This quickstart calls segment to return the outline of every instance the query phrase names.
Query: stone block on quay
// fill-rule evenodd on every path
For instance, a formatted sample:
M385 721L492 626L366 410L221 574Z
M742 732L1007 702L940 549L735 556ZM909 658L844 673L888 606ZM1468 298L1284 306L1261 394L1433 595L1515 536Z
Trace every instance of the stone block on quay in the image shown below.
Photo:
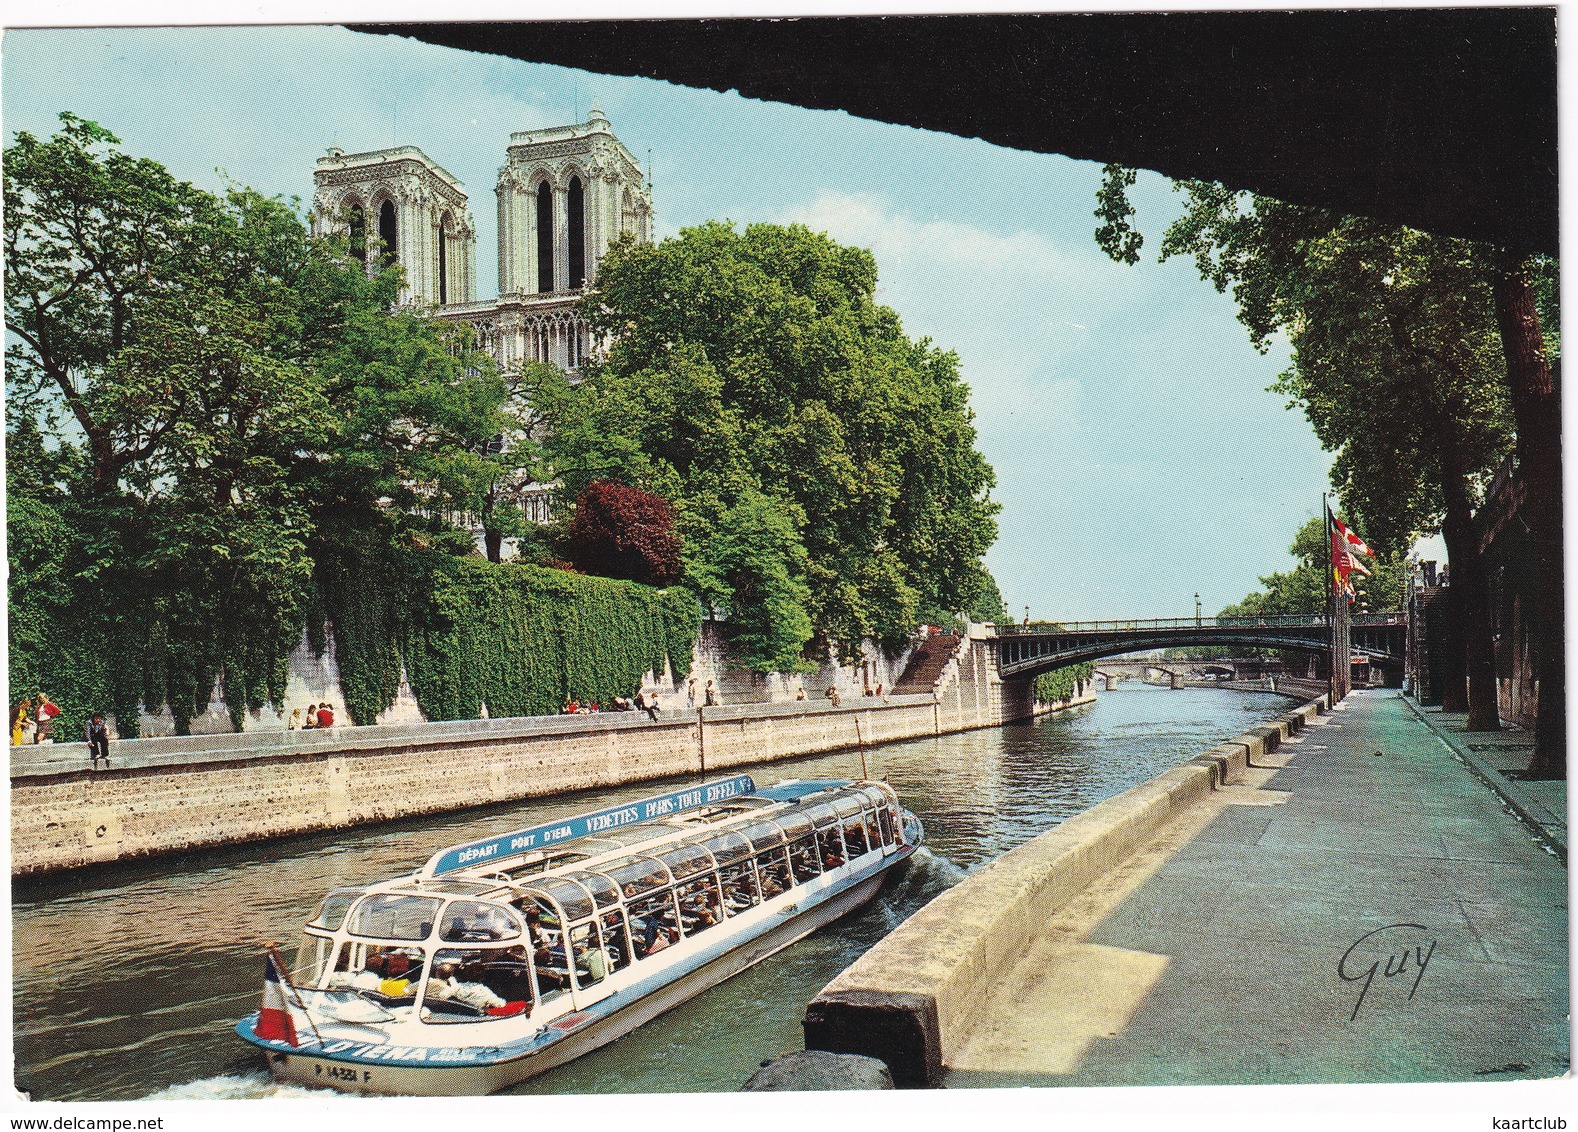
M807 1049L839 1054L858 1054L885 1063L897 1088L936 1087L942 1083L943 1061L935 1001L928 996L852 991L820 994L809 1005L803 1022Z
M839 1054L818 1050L804 1050L781 1055L762 1066L741 1087L741 1091L806 1091L891 1090L895 1085L886 1065L876 1058L855 1054Z

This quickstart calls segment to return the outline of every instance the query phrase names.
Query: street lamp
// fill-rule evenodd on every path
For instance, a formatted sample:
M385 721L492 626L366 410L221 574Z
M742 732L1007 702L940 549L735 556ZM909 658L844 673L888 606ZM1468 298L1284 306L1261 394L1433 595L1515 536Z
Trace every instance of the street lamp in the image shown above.
M1199 594L1195 592L1194 596L1196 612L1196 618L1197 628L1203 624L1202 615L1201 599Z

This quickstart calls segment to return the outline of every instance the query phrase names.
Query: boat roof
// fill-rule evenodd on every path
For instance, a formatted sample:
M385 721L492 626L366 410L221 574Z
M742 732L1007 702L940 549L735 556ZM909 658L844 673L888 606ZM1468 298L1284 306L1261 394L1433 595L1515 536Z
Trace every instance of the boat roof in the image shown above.
M743 818L753 810L776 810L817 795L855 785L848 779L789 780L758 789L749 775L738 775L547 823L450 846L433 854L413 878L426 891L442 891L446 878L472 885L471 874L493 875L535 860L559 859L566 866L696 834L695 812L711 810L721 818Z

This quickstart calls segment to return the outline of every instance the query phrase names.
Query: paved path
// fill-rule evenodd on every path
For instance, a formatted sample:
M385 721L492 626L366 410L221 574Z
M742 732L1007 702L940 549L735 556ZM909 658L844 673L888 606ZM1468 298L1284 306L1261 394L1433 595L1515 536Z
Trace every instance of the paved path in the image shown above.
M1391 690L1359 691L1237 785L1219 792L1048 922L1036 947L1005 977L993 1024L980 1031L949 1073L947 1087L1444 1081L1556 1076L1568 1068L1567 869Z

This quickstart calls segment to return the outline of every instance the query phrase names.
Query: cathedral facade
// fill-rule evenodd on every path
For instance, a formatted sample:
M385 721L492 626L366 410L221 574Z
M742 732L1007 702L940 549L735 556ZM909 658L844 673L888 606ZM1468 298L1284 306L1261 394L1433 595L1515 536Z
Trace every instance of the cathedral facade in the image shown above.
M475 299L475 230L463 185L413 145L349 155L336 147L317 161L312 217L314 232L345 231L354 253L374 267L380 255L404 266L407 279L401 300L443 318L467 321L475 328L479 345L493 355L506 375L519 372L526 361L550 362L575 377L594 344L575 303L594 280L609 245L621 235L651 243L653 217L650 188L632 154L613 134L608 119L594 105L584 123L512 133L497 183L498 298Z

